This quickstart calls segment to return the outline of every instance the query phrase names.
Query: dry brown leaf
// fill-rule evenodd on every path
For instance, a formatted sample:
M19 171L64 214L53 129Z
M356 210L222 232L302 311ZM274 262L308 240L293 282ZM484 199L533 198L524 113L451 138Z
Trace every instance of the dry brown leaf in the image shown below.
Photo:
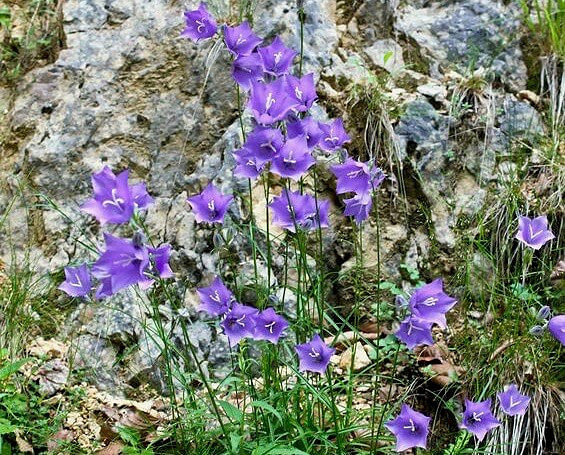
M50 437L50 438L47 442L47 446L48 452L57 453L62 443L67 442L73 441L75 437L74 433L72 431L65 429L61 429L56 433Z
M23 453L32 453L33 455L34 451L33 446L22 437L19 432L15 432L15 437L16 441L19 451Z
M124 446L124 445L118 442L111 442L109 445L95 453L98 455L120 455Z
M62 342L55 339L44 340L42 337L40 337L34 340L28 348L28 352L31 356L38 357L60 358L64 358L68 350L68 346Z

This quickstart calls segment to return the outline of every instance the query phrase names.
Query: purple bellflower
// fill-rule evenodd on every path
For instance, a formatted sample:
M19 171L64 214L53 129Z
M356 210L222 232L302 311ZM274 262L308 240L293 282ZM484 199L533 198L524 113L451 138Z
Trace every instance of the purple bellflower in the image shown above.
M234 170L234 174L239 177L254 179L260 175L264 169L266 163L261 163L258 159L256 153L245 147L233 152L234 157L237 165Z
M307 170L315 164L315 160L312 156L309 149L305 138L301 136L292 139L288 139L277 156L272 160L271 171L283 177L290 178L297 181L304 175Z
M559 315L552 317L548 324L548 329L553 336L563 345L565 346L565 315Z
M264 73L261 59L257 53L251 53L253 54L239 56L234 61L232 65L232 77L243 89L248 90L250 89L252 83L262 80Z
M277 344L284 331L289 325L285 318L277 314L274 309L269 307L259 313L255 318L255 330L253 338L257 340L266 340L274 344Z
M285 88L285 83L283 78L279 78L274 81L269 83L255 82L251 84L251 94L249 98L248 105L257 123L264 125L270 125L285 118L290 110L294 108L296 104L287 94Z
M298 136L305 136L309 148L312 149L317 145L322 135L318 122L313 117L309 116L302 119L287 123L287 132L288 138L294 138Z
M92 287L90 275L86 263L76 267L65 267L64 271L65 273L65 280L58 288L72 297L82 297L88 295Z
M457 303L456 299L449 296L443 292L443 282L440 277L432 282L417 289L412 295L410 299L410 306L412 314L422 319L439 325L440 327L445 328L447 324L445 314Z
M412 409L409 405L403 404L399 416L384 425L396 436L396 451L401 452L414 447L426 448L429 429L429 425L431 418Z
M217 24L213 16L208 11L204 2L201 2L197 10L192 11L188 11L184 13L186 23L186 27L180 35L187 37L196 42L200 40L212 37L217 31Z
M465 402L465 409L463 413L463 418L460 427L466 429L475 435L479 441L482 441L487 433L492 429L500 425L500 421L494 417L491 411L491 398L481 402L473 402L466 399Z
M291 66L294 58L297 54L295 51L285 46L281 38L277 36L270 45L258 48L258 52L261 58L265 72L276 77L286 74Z
M335 348L328 347L317 333L311 340L312 341L302 344L295 345L295 349L299 358L299 372L309 371L324 374L329 364L331 357L335 353Z
M155 271L160 278L172 278L174 275L169 265L169 261L171 252L171 246L168 244L164 244L156 248L148 247L148 251L149 257L152 262L154 266Z
M344 215L347 216L352 216L357 224L361 224L361 222L367 219L371 210L372 206L372 198L370 193L363 193L355 195L354 197L348 199L344 199L345 206Z
M226 314L236 300L233 294L225 285L217 275L210 286L197 289L198 294L201 302L200 308L210 315L215 317Z
M255 308L234 302L230 310L226 314L224 319L220 325L222 326L230 344L232 347L245 337L251 337L254 335L256 322L255 323L255 318L258 312Z
M279 129L262 127L258 126L252 132L248 134L244 147L250 151L255 155L255 161L261 165L273 159L280 151L284 144L284 137Z
M313 104L317 97L313 73L310 73L300 78L290 75L286 75L285 79L287 91L290 97L296 104L294 108L298 111L303 112L307 111Z
M198 195L188 198L187 201L191 206L195 214L196 221L200 223L201 222L218 223L223 224L224 219L227 209L234 196L222 194L212 183L209 183L207 187Z
M357 161L348 157L345 163L331 166L331 170L336 177L337 181L336 193L341 194L349 192L353 192L357 194L368 193L372 188L370 170L366 163Z
M132 186L128 185L129 170L125 170L116 176L106 165L101 171L92 175L92 182L94 197L85 202L81 207L82 210L96 217L102 226L107 223L120 224L128 222L133 214L136 205L138 209L146 209L149 204L153 202L152 198L147 194L144 183L142 183Z
M292 232L296 231L296 226L308 231L317 229L319 227L323 228L328 226L329 201L318 201L318 214L316 210L316 202L314 197L307 194L301 195L299 191L289 191L285 188L280 196L274 198L269 205L273 212L273 223L278 226Z
M399 328L395 333L398 338L407 345L408 348L412 350L415 347L421 345L432 345L434 341L431 332L432 322L424 320L415 316L411 315L402 321Z
M150 265L149 251L144 245L140 245L131 240L119 238L105 232L104 234L106 249L92 267L92 275L100 280L101 285L96 294L97 298L107 297L114 294L124 288L136 284L146 285L151 279L145 274Z
M341 118L338 118L328 124L321 123L319 124L322 134L318 145L324 150L332 152L336 151L341 148L344 143L350 142L350 138L344 128L343 122Z
M546 216L541 216L531 219L524 216L519 216L519 229L515 237L527 246L533 248L534 250L538 250L546 243L555 237L553 233L548 228L548 221Z
M524 415L530 403L530 397L521 394L515 384L505 387L504 391L497 394L497 395L501 409L507 414L511 416L520 415Z
M233 27L225 26L224 29L224 40L229 51L236 56L247 55L251 54L256 47L262 42L261 38L254 34L248 22L244 21L239 25Z

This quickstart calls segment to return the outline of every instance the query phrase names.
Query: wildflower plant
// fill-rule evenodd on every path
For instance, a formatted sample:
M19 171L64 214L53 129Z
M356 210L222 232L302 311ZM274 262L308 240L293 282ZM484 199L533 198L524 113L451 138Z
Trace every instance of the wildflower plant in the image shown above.
M234 157L234 175L247 182L248 194L226 194L213 183L214 175L199 193L191 194L186 201L197 223L212 229L216 249L240 236L251 246L253 277L239 275L237 271L221 276L222 257L217 276L196 289L200 314L228 343L232 364L231 374L219 383L213 383L202 359L198 358L184 318L173 321L182 329L184 346L178 348L161 318L158 298L151 292L154 288L181 313L174 295L175 274L169 263L174 248L151 237L142 218L153 202L143 182L130 184L128 169L116 174L106 166L92 176L93 196L82 205L82 210L96 218L103 229L104 246L94 249L96 257L78 266L67 266L60 290L75 298L105 299L128 288L152 297L152 313L161 347L171 407L185 448L197 443L184 431L192 411L208 415L207 425L216 428L226 453L239 453L242 444L257 454L265 440L246 441L266 436L275 453L314 453L321 437L329 453L350 453L352 437L361 421L352 412L355 353L353 345L348 379L340 381L334 371L339 335L351 328L358 337L356 313L359 301L356 289L353 324L328 305L328 273L324 256L324 234L332 228L333 212L329 198L321 194L317 169L328 165L335 178L335 200L343 196L344 215L357 235L357 266L363 268L362 231L372 214L378 219L378 191L387 178L373 155L364 161L348 154L349 137L343 118L319 121L311 111L317 100L315 73L302 74L303 49L292 50L279 35L268 41L255 34L249 21L219 25L202 2L196 10L186 12L183 36L197 43L210 39L222 40L231 61L231 72L238 97L240 133L239 148L227 151ZM445 292L442 277L414 289L409 297L397 292L397 314L393 360L390 366L380 357L380 339L371 344L377 356L370 373L373 397L368 415L370 434L364 448L375 453L386 434L383 427L396 437L395 451L428 447L431 418L403 403L395 419L392 415L399 405L391 400L390 391L397 378L397 361L403 345L410 350L435 344L434 332L448 329L448 315L458 300ZM466 399L460 426L481 440L501 424L491 409L491 398L477 403ZM553 238L545 217L520 217L517 239L536 251ZM509 418L526 413L531 400L513 384L498 394L499 407ZM263 188L266 226L259 228L254 206L253 185ZM555 316L544 325L563 344L563 316ZM129 226L129 237L117 236L107 225ZM336 395L344 390L348 399L345 412L338 406ZM379 403L378 390L387 384L389 399ZM250 132L246 130L243 118L244 109L252 116ZM206 397L192 390L195 381L205 386ZM276 270L274 254L283 255L283 270ZM291 292L297 299L291 312L286 303ZM377 297L379 311L381 282L379 257ZM277 444L277 439L292 438L292 447ZM298 15L303 33L304 10L300 6ZM235 216L235 206L245 208L239 220ZM253 290L253 299L247 299L245 290ZM259 262L265 264L265 274L259 270ZM224 234L235 226L237 233ZM387 366L391 371L385 374L380 370Z

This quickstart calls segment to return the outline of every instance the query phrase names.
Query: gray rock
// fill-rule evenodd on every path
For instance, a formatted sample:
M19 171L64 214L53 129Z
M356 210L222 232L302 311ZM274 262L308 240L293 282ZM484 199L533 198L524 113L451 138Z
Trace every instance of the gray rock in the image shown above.
M382 68L392 74L397 73L403 69L405 65L403 55L402 47L395 41L391 39L377 41L370 46L364 49L365 54L367 55L375 66Z
M429 59L437 62L446 69L453 65L462 73L474 68L483 67L491 70L495 76L514 90L526 88L527 72L523 62L519 42L519 29L521 25L519 6L515 3L506 4L499 0L463 0L454 2L426 2L425 6L408 4L399 9L395 27L418 44L422 53Z

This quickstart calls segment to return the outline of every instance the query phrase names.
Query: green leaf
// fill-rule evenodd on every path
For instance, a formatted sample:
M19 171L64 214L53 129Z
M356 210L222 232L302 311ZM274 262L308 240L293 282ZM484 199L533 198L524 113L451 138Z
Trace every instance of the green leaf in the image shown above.
M226 413L228 417L232 420L237 422L241 422L243 419L243 412L241 411L236 407L227 401L219 400L218 402L219 404Z
M386 65L387 62L393 55L394 54L393 51L387 51L384 56L383 59L384 64Z
M231 449L233 453L237 453L239 452L239 448L242 437L241 435L235 433L231 433L230 436Z
M253 450L252 455L308 455L307 453L296 448L289 446L273 444L269 444L265 446L260 446Z
M273 406L266 402L261 400L257 400L250 403L251 406L254 407L263 409L271 413L281 422L283 420L281 415Z
M12 424L6 419L0 418L0 435L8 434L13 433L16 429L17 431L17 426L16 426Z
M23 365L29 361L29 359L25 358L26 359L22 359L9 363L1 368L0 369L0 381L1 381L7 378L20 369Z

